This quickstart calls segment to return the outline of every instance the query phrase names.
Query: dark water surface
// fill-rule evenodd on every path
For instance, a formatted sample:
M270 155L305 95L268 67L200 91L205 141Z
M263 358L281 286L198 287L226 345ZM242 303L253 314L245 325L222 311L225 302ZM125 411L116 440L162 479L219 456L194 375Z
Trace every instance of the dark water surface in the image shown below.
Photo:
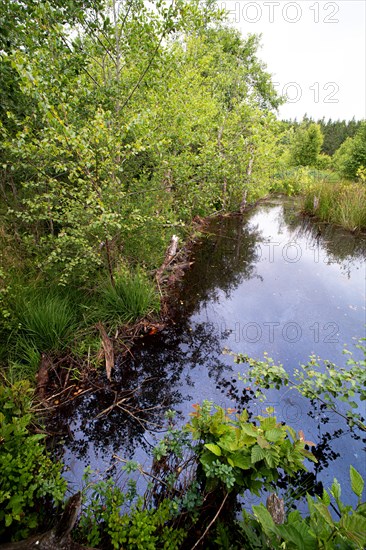
M257 403L237 378L237 373L246 367L236 365L230 356L221 354L224 347L260 359L265 351L291 371L314 354L343 366L346 360L342 352L345 343L353 351L355 339L365 335L365 273L366 239L298 216L290 202L273 201L257 207L243 218L231 217L213 221L208 230L210 234L194 251L195 263L187 274L177 295L175 324L162 332L144 338L133 348L131 356L116 366L113 384L75 402L74 408L61 411L56 420L59 428L68 424L71 436L65 439L64 458L67 469L65 475L74 489L80 486L83 469L87 464L101 472L116 471L113 455L145 461L150 448L160 436L165 411L170 408L178 411L180 422L186 421L193 404L208 399L219 405L242 409L245 405L255 414L260 414L269 405L274 406L277 417L299 430L317 445L318 466L311 468L313 485L329 487L335 476L342 484L345 503L355 502L347 487L350 463L366 477L365 432L351 432L341 417L323 410L316 404L312 405L293 391L268 391L266 403ZM97 417L101 412L120 399L125 399L107 414ZM364 405L360 405L360 412L366 417Z

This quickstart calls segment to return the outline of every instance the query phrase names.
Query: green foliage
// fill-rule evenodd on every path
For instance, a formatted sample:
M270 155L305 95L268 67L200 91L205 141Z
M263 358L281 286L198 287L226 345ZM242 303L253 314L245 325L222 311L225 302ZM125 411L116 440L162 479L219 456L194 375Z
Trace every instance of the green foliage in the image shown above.
M366 358L356 360L351 351L345 348L344 353L348 358L344 367L340 367L327 360L322 361L315 356L311 356L308 363L295 370L292 377L285 370L281 364L276 364L266 353L262 362L241 354L234 354L236 363L248 365L248 370L239 376L245 385L252 385L255 389L255 397L265 400L265 395L263 390L271 388L277 389L284 387L295 390L308 399L315 400L319 399L325 403L336 413L341 414L337 407L337 400L345 403L348 407L346 417L350 425L357 424L361 429L366 430L361 421L361 415L354 410L358 408L354 398L358 395L361 401L366 401ZM362 352L365 358L366 348L362 338L356 346Z
M336 152L334 156L334 164L337 171L344 177L352 179L356 179L359 168L366 166L366 123L364 120L354 137L349 137L340 147Z
M257 58L258 40L254 35L243 40L240 34L222 23L222 13L211 4L203 5L193 0L168 7L163 1L152 9L140 1L114 11L93 2L94 12L80 8L90 2L66 3L61 1L63 18L52 3L40 6L30 5L29 13L23 8L8 7L15 17L11 27L36 29L32 37L21 31L17 38L17 46L27 42L27 47L7 50L4 63L12 72L8 80L17 84L16 104L3 114L1 130L3 135L1 168L6 198L6 220L28 257L47 276L65 285L90 283L100 271L111 276L119 264L126 260L156 268L172 233L198 215L205 215L221 209L238 208L245 192L248 200L254 200L267 192L272 165L276 163L276 121L269 111L278 106L279 101L264 66Z
M345 181L334 183L330 181L322 180L311 185L304 189L304 211L314 215L324 221L338 224L349 230L353 231L357 229L362 229L366 227L366 191L364 185Z
M295 166L316 166L318 162L318 159L323 141L323 136L319 125L315 123L308 124L304 124L295 130L290 146L290 163Z
M164 500L155 507L145 507L143 498L137 496L135 481L129 480L128 489L125 493L115 485L112 479L91 483L90 479L91 475L90 469L85 476L89 491L88 499L89 503L83 512L79 523L78 536L92 546L99 546L102 542L112 548L118 549L122 547L131 550L159 549L170 550L178 550L185 537L185 530L177 528L173 529L169 524L177 515L178 505L172 500ZM128 511L122 512L127 503L129 507Z
M328 155L324 153L320 153L318 156L316 164L316 168L320 170L327 170L331 169L332 165L332 158Z
M80 321L76 302L72 300L73 294L67 295L65 290L56 288L51 289L41 286L24 287L22 288L16 287L10 291L5 302L11 314L7 320L7 324L2 330L2 345L5 356L8 360L9 372L8 376L13 380L27 378L34 381L35 375L39 367L42 353L59 354L71 345Z
M322 119L315 121L305 115L302 122L292 121L286 121L285 124L289 127L298 128L303 123L308 124L312 122L316 122L320 126L324 139L322 146L322 152L327 156L332 157L346 139L354 136L360 127L363 121L356 121L354 118L348 121L344 120L333 120L329 119L326 121L324 117Z
M271 191L278 193L284 193L290 196L302 194L319 179L319 175L317 171L308 167L300 166L301 167L287 168L279 172L276 176L271 186Z
M61 503L66 489L66 483L61 476L62 464L53 463L46 450L43 440L45 435L33 433L31 429L32 416L31 409L31 402L33 393L28 382L17 382L12 386L0 384L0 442L0 534L4 540L24 538L33 530L40 527L47 516L47 508Z
M78 540L104 549L115 548L142 549L175 549L193 547L208 524L208 517L220 517L205 534L205 547L232 550L242 548L276 550L281 548L296 549L344 548L351 549L362 548L366 519L366 507L362 500L364 485L363 477L351 465L350 472L351 487L359 502L354 509L341 503L341 487L335 479L329 493L324 490L322 497L308 498L309 515L303 518L298 511L291 511L283 524L275 524L269 512L262 504L253 508L254 515L242 510L243 519L238 522L234 498L224 513L221 509L229 494L234 497L247 488L254 494L265 488L273 489L277 478L276 471L283 470L290 474L303 467L304 458L314 458L303 446L313 444L305 440L301 431L298 436L292 428L279 424L273 416L257 417L257 423L249 422L246 413L232 419L233 410L226 411L206 401L196 406L190 423L183 429L174 428L172 412L166 414L169 422L166 435L154 452L154 459L150 472L146 472L134 461L127 462L123 469L128 475L132 475L123 491L110 480L93 483L90 469L86 473L86 505L81 517L78 532ZM137 471L151 480L143 497L137 497L135 476ZM286 449L277 465L275 457ZM212 516L206 516L211 501ZM336 521L330 511L335 511L339 516ZM196 468L192 470L192 463L196 463Z
M303 463L304 457L316 461L315 457L305 449L305 445L314 445L310 442L305 441L302 434L297 435L295 431L288 426L277 422L275 417L256 416L258 423L248 421L248 415L246 411L232 419L227 413L232 411L226 411L220 407L214 407L216 412L212 413L212 403L204 402L202 406L196 405L196 411L191 413L192 419L186 428L192 432L193 438L202 441L197 452L206 480L206 487L208 491L221 483L229 491L235 487L236 492L242 492L247 489L255 494L259 494L260 490L267 488L278 479L278 469L280 468L290 476L301 469L305 469Z
M138 270L133 273L123 273L119 274L115 277L113 286L110 282L101 287L100 294L97 305L97 310L96 314L102 321L114 326L118 326L130 322L135 321L153 312L159 311L159 297L151 281L144 275L142 271Z
M303 518L298 511L291 512L283 525L276 525L268 511L263 505L253 506L255 518L271 542L267 547L273 549L288 548L289 550L301 548L305 550L316 550L321 548L331 550L335 548L354 549L364 549L366 526L366 505L361 503L361 496L363 488L363 480L359 473L351 466L350 471L351 484L353 492L359 497L359 503L354 511L351 506L346 506L340 501L341 490L336 478L333 483L330 492L331 496L324 490L323 495L315 501L308 496L309 517ZM339 517L338 521L334 520L330 510L332 496L334 501L332 508L336 510Z
M15 314L19 324L19 332L22 338L32 343L39 352L55 352L59 351L69 343L72 337L76 327L76 313L70 299L61 291L36 288L34 289L27 289L13 298L15 301L14 306Z

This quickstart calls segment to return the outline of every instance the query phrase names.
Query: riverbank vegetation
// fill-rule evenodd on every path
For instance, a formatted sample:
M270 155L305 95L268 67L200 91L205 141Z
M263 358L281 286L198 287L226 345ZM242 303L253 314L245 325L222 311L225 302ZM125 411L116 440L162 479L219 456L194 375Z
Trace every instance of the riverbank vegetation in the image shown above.
M282 100L276 94L269 75L258 57L258 37L251 35L245 38L225 23L225 14L210 2L180 1L170 5L158 2L154 7L137 0L129 4L80 1L66 3L61 0L39 5L6 2L1 11L8 31L1 37L0 71L3 77L0 118L1 256L0 295L2 313L0 355L3 364L30 365L29 374L34 376L36 360L42 353L77 353L88 330L93 360L97 360L98 321L103 321L110 336L121 325L159 312L159 295L152 278L164 261L165 252L173 233L183 242L190 233L192 220L223 212L238 211L271 192L305 195L304 211L354 230L365 227L364 201L365 123L336 124L339 147L332 158L322 148L333 124L305 119L301 124L277 121L275 113ZM62 332L67 316L70 322L67 335ZM21 300L29 304L22 312Z
M366 524L366 505L363 500L364 482L359 472L351 466L349 483L357 501L354 507L343 505L340 484L335 479L328 489L321 487L315 490L308 472L309 465L317 461L317 447L302 430L298 431L276 419L272 407L255 417L249 412L222 408L206 401L194 405L189 423L182 428L176 427L174 411L167 411L165 434L154 449L151 469L147 470L137 463L116 455L114 460L122 465L118 484L111 478L98 478L98 474L87 468L84 477L83 497L76 495L70 501L78 503L76 511L63 518L56 530L39 538L39 547L53 536L53 540L74 549L70 534L71 527L77 544L106 550L124 548L132 550L203 548L227 548L308 549L333 548L363 549ZM54 514L65 493L66 485L60 476L61 464L52 464L44 445L44 435L35 433L34 416L35 406L29 384L22 382L2 388L0 397L5 414L1 413L0 471L2 480L1 491L0 529L4 540L25 538L34 531L45 531L53 526L46 517ZM365 400L365 361L355 359L348 349L346 366L340 368L327 362L325 373L314 357L296 373L292 382L284 369L267 356L261 362L241 355L235 355L236 362L245 366L241 381L257 388L256 398L264 398L262 388L273 388L283 384L311 400L311 404L327 405L332 413L345 418L343 410L339 412L336 398L340 397L347 407L347 422L356 430L365 431L364 420L357 412L355 399ZM296 502L307 493L308 514L302 516L296 509ZM291 495L274 495L286 479ZM136 473L144 480L145 492L138 491ZM251 508L247 505L256 495L258 503ZM259 500L268 493L266 507ZM357 347L366 351L361 340Z
M306 119L300 124L280 122L275 115L281 101L258 54L259 38L253 35L245 37L225 23L225 14L210 1L186 0L148 4L140 0L125 3L82 0L20 3L9 1L2 3L0 41L0 196L0 332L1 392L0 437L1 475L0 498L0 534L20 539L35 529L47 528L43 506L58 506L66 489L60 475L61 467L51 462L35 420L31 399L39 400L47 390L47 372L62 367L67 382L80 379L83 368L98 369L110 350L124 345L123 328L146 318L145 328L158 319L163 291L156 276L162 265L166 282L169 277L166 251L173 234L183 242L192 234L193 222L219 213L238 212L274 191L304 196L304 211L352 230L365 229L365 123L339 124L336 141L330 138L331 123L320 125ZM198 447L187 447L199 465L176 503L177 480L160 482L158 492L169 486L170 499L146 505L137 500L128 519L120 515L120 506L135 499L136 493L125 495L107 484L98 486L98 511L111 513L97 518L98 525L87 524L96 510L91 507L78 527L81 540L94 544L87 531L109 539L105 547L156 548L156 534L173 549L182 543L187 525L199 538L205 533L196 531L201 513L210 523L218 509L203 506L197 487L204 487L208 499L212 487L226 500L232 487L243 489L243 464L249 465L249 456L223 459L212 429L213 418L219 418L220 427L230 440L238 427L261 449L277 448L251 463L253 481L263 484L276 478L277 456L296 447L296 467L301 467L298 454L309 457L299 435L276 425L277 437L267 440L244 418L234 420L225 411L200 408L196 417L205 423ZM280 533L261 512L239 528L249 540L267 544L270 533L291 538L284 528ZM182 457L187 434L171 428L171 442L175 460ZM224 549L229 534L222 524L214 533ZM141 528L151 529L144 541ZM162 469L164 453L155 463ZM348 526L348 518L334 533Z
M20 4L9 2L1 9L8 33L1 36L2 108L0 115L1 147L1 294L1 355L4 363L24 363L25 356L60 352L62 346L73 353L86 330L102 320L111 335L118 325L139 319L159 310L158 294L152 288L154 272L162 265L166 250L173 233L183 240L191 233L191 220L218 212L237 210L267 193L276 160L279 124L273 112L280 102L263 64L257 58L258 40L254 35L245 38L225 24L223 13L212 4L195 1L150 5L137 1L129 3L59 2ZM20 313L22 297L26 294L27 308ZM62 333L69 317L68 336ZM45 311L41 302L50 302ZM43 318L35 318L41 309Z

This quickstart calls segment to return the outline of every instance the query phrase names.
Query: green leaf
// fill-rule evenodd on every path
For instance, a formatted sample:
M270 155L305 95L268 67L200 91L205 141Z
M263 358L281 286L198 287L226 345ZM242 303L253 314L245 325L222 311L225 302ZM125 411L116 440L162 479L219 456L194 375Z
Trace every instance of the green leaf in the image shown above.
M293 523L284 525L279 525L278 530L280 534L284 540L293 544L295 546L286 546L286 548L296 548L296 550L316 550L319 548L318 543L314 536L309 532L309 528L304 521L298 521Z
M241 430L248 436L257 438L258 434L258 431L256 427L248 423L248 424L241 425Z
M204 445L205 447L217 456L221 456L222 454L222 452L219 446L215 444L211 444L209 443Z
M265 458L265 453L263 449L257 444L258 445L253 446L251 453L251 460L253 464L254 464Z
M275 428L266 431L266 438L270 441L275 443L280 441L284 439L284 431L279 428Z
M262 503L258 506L253 506L252 508L255 516L262 526L265 532L269 537L273 534L278 534L278 530L276 525L273 520L269 512Z
M355 513L351 516L342 516L340 522L340 526L345 529L347 538L357 544L360 549L365 547L366 520L366 518L359 514Z
M335 477L331 488L331 493L336 500L339 500L341 495L341 486Z
M261 428L266 431L267 430L274 429L276 426L276 418L272 417L267 417L260 421Z
M271 446L265 438L261 436L258 436L257 441L258 445L263 449L269 449Z
M350 468L350 472L351 486L352 490L355 494L357 496L360 498L362 494L364 486L364 481L360 473L351 465Z
M233 466L237 467L241 469L246 470L250 469L252 466L252 461L250 456L246 456L241 453L238 452L233 454L232 453L231 457L233 464L229 463ZM229 462L229 457L228 460Z
M320 516L324 519L326 523L332 527L334 526L334 522L333 521L330 513L327 507L321 502L314 504L315 509L319 512Z
M325 506L329 506L331 501L331 500L326 490L324 489L323 488L322 501Z

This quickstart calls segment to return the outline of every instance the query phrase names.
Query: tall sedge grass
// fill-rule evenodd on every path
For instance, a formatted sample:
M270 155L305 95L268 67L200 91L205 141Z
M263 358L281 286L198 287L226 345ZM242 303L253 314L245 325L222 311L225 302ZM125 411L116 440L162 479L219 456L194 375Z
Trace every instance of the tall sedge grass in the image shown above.
M138 271L134 273L120 274L116 276L114 287L110 282L102 285L97 306L97 314L100 320L114 326L135 321L147 315L152 312L159 310L160 304L159 297L154 286L145 275Z
M49 290L29 288L14 298L15 315L19 324L17 334L17 338L21 340L20 348L38 350L40 353L45 352L58 352L65 348L70 342L77 327L77 310L75 306L67 296L58 290Z
M366 229L366 186L361 184L345 181L334 183L327 181L319 181L304 191L304 208L305 212L316 215L321 220L341 225L345 228L352 231L359 229Z

